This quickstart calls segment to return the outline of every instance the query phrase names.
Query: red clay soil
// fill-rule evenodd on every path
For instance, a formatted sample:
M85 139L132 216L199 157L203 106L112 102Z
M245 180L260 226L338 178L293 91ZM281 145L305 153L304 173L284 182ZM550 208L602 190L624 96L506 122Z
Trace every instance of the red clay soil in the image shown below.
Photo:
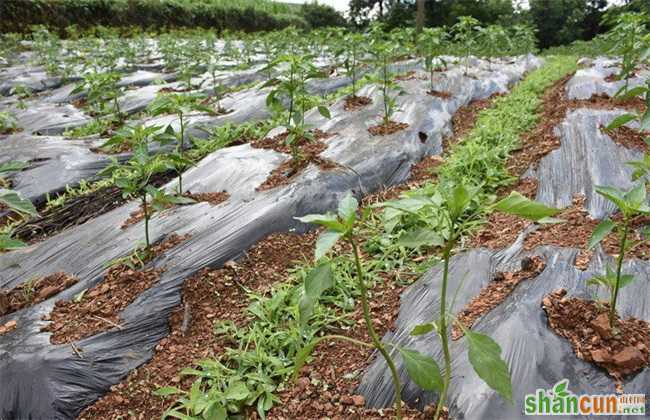
M157 345L152 360L131 372L123 382L112 387L110 392L80 414L79 419L158 419L175 399L152 396L152 391L162 386L171 385L188 389L192 382L191 378L183 378L178 374L182 369L193 365L196 361L206 358L219 358L225 350L225 344L214 335L214 321L229 320L241 326L247 324L248 291L266 292L276 284L286 281L290 269L299 261L310 260L313 254L312 250L318 233L314 231L304 235L288 234L274 234L259 242L239 261L226 263L223 269L204 269L183 283L182 303L172 315L170 320L171 334Z
M303 138L297 140L297 146L299 150L300 159L296 160L292 157L273 170L262 184L255 189L258 191L265 191L282 185L286 185L292 182L310 163L315 163L321 170L330 170L339 166L331 160L320 157L320 153L327 149L327 145L322 140L332 136L319 130L314 130L314 140ZM252 142L251 146L255 148L270 149L282 153L291 154L291 147L285 143L288 133L284 133L272 138L266 138Z
M521 263L521 270L516 272L499 272L495 274L492 280L487 286L483 287L479 294L470 301L459 313L456 318L457 322L461 324L467 329L471 329L477 320L498 306L512 293L520 282L537 277L544 270L546 263L539 257L536 256L531 258L524 258ZM454 324L451 333L452 340L456 340L460 338L464 335L463 330Z
M563 219L563 223L540 225L537 230L528 234L524 242L524 249L529 250L542 245L577 248L581 250L576 262L578 268L585 269L591 257L592 252L587 250L588 241L600 221L592 219L584 209L584 197L579 195L574 198L572 206L562 210L556 218ZM489 216L487 224L473 236L470 242L470 247L486 247L492 249L501 249L511 245L524 228L531 224L531 222L519 217L496 212ZM617 255L619 251L619 237L614 231L601 242L604 251L610 255ZM636 241L641 239L641 229L650 223L647 217L639 217L632 221L633 230L630 239ZM628 253L628 257L646 260L650 260L650 244L644 243ZM613 219L617 219L621 216L615 215Z
M554 135L554 130L565 118L568 111L579 108L602 109L609 110L622 108L641 112L645 111L645 105L639 97L626 101L621 101L602 95L595 95L587 100L566 100L565 85L573 75L567 75L546 92L542 99L541 114L537 126L521 137L521 148L511 153L507 166L512 175L521 176L531 165L536 166L542 158L552 151L560 147L560 140Z
M401 123L393 121L389 121L387 124L383 123L373 126L369 127L368 130L371 135L376 136L390 135L403 130L410 126L406 123Z
M603 127L600 128L606 134L616 143L627 148L641 151L646 153L650 153L650 144L645 140L650 138L650 133L646 132L642 133L626 126L623 126L613 130L607 130Z
M10 320L4 324L0 325L0 336L10 332L16 329L17 327L17 321L15 320Z
M431 96L439 98L446 100L450 99L453 95L449 92L445 91L429 90L426 93Z
M69 343L115 328L121 328L119 314L143 292L157 282L163 270L155 269L137 270L123 264L119 264L110 268L101 282L85 292L79 301L57 301L51 313L43 319L51 322L41 330L52 333L50 340L53 344ZM149 259L159 255L188 239L188 236L180 236L172 233L165 241L153 246Z
M320 419L373 419L394 417L394 409L371 410L364 407L363 396L355 394L355 390L359 384L363 373L372 360L373 351L365 347L357 346L348 342L339 340L319 344L314 351L311 361L302 369L296 382L288 385L286 390L279 393L280 403L269 412L269 419L299 419L303 420ZM400 296L407 286L398 284L392 274L386 273L382 282L373 289L373 299L370 303L371 315L375 329L380 336L393 329L400 308ZM334 334L341 334L368 343L372 342L365 327L361 306L357 305L357 309L349 315L354 322L353 327L348 330L330 330ZM417 419L430 419L435 411L434 407L427 407L424 413L414 409L407 410L404 418Z
M559 289L548 295L542 300L542 306L547 314L549 325L555 333L568 339L577 357L605 369L608 373L619 382L627 376L645 368L650 364L650 323L635 318L621 319L616 315L614 321L614 329L610 327L608 318L609 306L608 302L598 302L568 297L566 289Z
M343 107L345 111L349 111L350 112L355 111L359 109L372 103L371 98L364 96L358 96L347 96L344 103Z
M0 317L44 301L58 293L77 283L78 279L62 272L58 272L50 275L30 280L10 290L6 291L0 290Z

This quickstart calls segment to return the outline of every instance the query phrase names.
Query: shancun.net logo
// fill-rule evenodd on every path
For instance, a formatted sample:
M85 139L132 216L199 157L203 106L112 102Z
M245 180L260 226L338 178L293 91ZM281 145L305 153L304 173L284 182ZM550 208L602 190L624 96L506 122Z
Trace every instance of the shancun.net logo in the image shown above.
M645 403L646 399L644 394L606 394L576 395L568 389L569 379L565 379L555 384L552 389L537 389L536 394L526 394L524 411L526 415L591 415L595 416L602 415L645 415Z

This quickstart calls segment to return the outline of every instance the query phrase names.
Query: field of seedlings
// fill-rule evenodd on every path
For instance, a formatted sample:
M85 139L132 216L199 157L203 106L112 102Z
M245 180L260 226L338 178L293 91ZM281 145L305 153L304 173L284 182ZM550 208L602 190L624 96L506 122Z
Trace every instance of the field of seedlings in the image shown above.
M645 14L623 13L611 31L593 41L538 54L532 27L484 25L472 17L461 17L453 27L385 30L379 23L358 32L339 29L253 33L172 30L155 35L122 36L108 28L61 37L41 26L28 35L0 34L0 419L424 419L509 420L554 413L562 418L618 418L650 412L647 400L633 400L626 412L621 397L650 391L650 40ZM583 400L582 395L604 395L610 400Z

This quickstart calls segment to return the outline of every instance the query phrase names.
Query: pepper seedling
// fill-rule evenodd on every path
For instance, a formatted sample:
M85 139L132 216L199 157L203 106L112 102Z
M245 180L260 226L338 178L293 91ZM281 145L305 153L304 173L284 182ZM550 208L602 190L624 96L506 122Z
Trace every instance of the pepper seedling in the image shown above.
M406 93L394 79L390 67L391 64L399 54L400 46L394 42L390 38L386 38L380 26L375 26L372 31L372 35L370 44L369 51L373 58L373 63L377 69L377 72L371 76L371 81L379 85L382 93L384 112L382 118L382 122L384 126L388 126L395 112L399 110L397 103L397 97Z
M440 56L444 48L447 35L444 28L424 28L422 32L418 36L418 47L424 58L424 66L430 77L430 90L434 92L434 73L441 65L446 67L446 62L440 58Z
M415 336L435 332L441 340L444 360L444 373L440 387L434 390L440 392L434 419L439 419L446 400L451 378L451 354L449 346L449 329L453 316L447 305L447 292L449 280L449 266L452 253L463 235L482 223L482 218L487 212L495 210L512 214L542 223L557 221L551 218L559 211L528 199L516 192L495 204L481 206L479 198L480 187L468 187L461 184L442 186L432 194L424 193L420 195L389 201L380 205L390 210L392 219L401 216L405 216L411 219L410 228L399 238L399 244L409 248L417 248L423 246L434 246L441 249L443 264L440 294L439 317L431 322L415 326L411 334ZM480 378L507 400L512 402L512 389L510 376L507 366L500 356L501 350L498 344L488 336L468 329L459 322L455 321L467 339L469 361Z
M161 143L172 141L176 141L176 151L168 156L174 164L178 177L178 195L183 195L182 174L186 169L192 165L192 162L186 158L185 138L187 121L186 120L187 115L194 111L205 112L211 114L215 111L203 103L205 96L200 94L161 94L148 107L149 113L153 116L164 114L176 114L179 122L179 129L176 131L171 123L164 129L165 134L164 138L158 138Z
M375 349L382 355L390 370L395 394L394 402L397 419L402 419L401 380L389 348L400 354L404 362L408 373L423 389L432 390L440 388L442 381L438 366L432 358L415 351L382 342L373 325L370 312L368 286L361 259L355 227L358 221L358 201L349 193L339 202L337 214L314 214L296 218L302 222L323 226L327 229L320 235L316 243L315 253L316 267L309 272L305 279L304 290L299 303L299 308L301 325L306 326L321 295L328 289L334 286L333 272L330 261L322 260L338 241L344 241L351 246L356 269L356 279L360 292L360 297L365 325L372 342L368 343L340 335L328 335L316 338L305 345L296 356L294 374L295 378L317 344L325 340L337 339L351 342L358 345Z
M464 75L468 75L469 69L469 58L471 54L477 46L478 30L480 21L470 16L461 16L456 24L451 28L454 34L453 41L463 50L464 68Z
M623 221L617 221L607 218L600 222L592 234L588 244L589 249L593 249L598 244L611 232L615 232L619 238L619 252L617 258L615 271L608 266L604 275L595 276L588 281L588 285L604 286L610 291L609 306L609 319L610 327L613 327L619 290L634 281L634 276L630 274L622 274L622 267L625 254L650 239L650 232L646 230L639 241L631 241L629 237L632 221L636 216L650 215L650 208L646 201L647 192L645 183L640 183L628 191L624 191L614 187L600 186L596 187L596 192L614 204L619 209Z

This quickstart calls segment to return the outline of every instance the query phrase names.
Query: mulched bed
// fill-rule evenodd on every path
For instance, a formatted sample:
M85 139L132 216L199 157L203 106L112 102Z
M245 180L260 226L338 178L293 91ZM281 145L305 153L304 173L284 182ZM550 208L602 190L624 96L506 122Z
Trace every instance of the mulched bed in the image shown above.
M566 289L559 289L544 297L542 306L548 317L549 326L557 334L568 339L577 357L581 359L595 364L604 369L619 382L618 389L622 388L620 382L627 376L641 370L650 364L650 323L635 318L621 319L616 314L614 322L614 330L610 327L608 318L609 304L605 302L598 302L568 297Z
M524 242L524 250L530 250L543 245L577 248L581 250L577 263L578 268L585 269L590 259L592 252L587 250L587 245L590 237L600 221L591 218L583 207L585 198L579 195L574 198L572 206L565 209L556 216L565 222L561 223L540 225L538 229L528 234ZM501 249L511 245L524 228L533 223L522 218L497 212L489 216L487 224L473 236L470 242L470 247L486 247L492 249ZM605 252L611 255L617 255L619 251L619 238L615 233L611 233L600 243ZM640 228L650 224L649 217L638 217L632 223L633 230L630 234L630 240L641 240ZM650 260L650 244L644 243L628 253L628 257ZM614 215L613 219L618 219L620 215Z
M310 163L314 163L322 170L330 170L339 166L331 160L320 157L320 153L327 149L327 145L322 140L332 136L319 130L314 130L314 139L310 140L305 138L298 139L297 143L300 153L301 159L296 160L292 157L273 170L262 184L255 189L258 191L264 191L272 189L279 186L286 185L293 181ZM283 133L272 138L266 138L252 142L251 146L255 148L270 149L282 153L291 154L291 147L285 143L288 133Z
M58 293L77 283L78 279L62 272L58 272L50 275L38 278L25 282L11 290L5 291L0 290L0 317L44 301Z
M626 126L622 126L613 130L607 130L603 127L600 128L606 134L616 143L629 149L639 150L643 152L650 153L650 145L645 140L650 138L650 132L645 132L643 133Z
M101 282L85 292L79 302L71 301L57 301L51 313L42 319L51 322L41 330L52 333L50 340L52 344L61 344L70 343L115 328L121 328L119 314L142 293L158 281L163 269L149 269L137 270L123 264L119 264L110 268ZM160 255L184 241L190 237L173 234L166 239L152 247L149 260Z
M106 187L91 193L71 198L62 206L46 210L45 203L37 203L38 216L25 221L14 228L13 235L16 238L31 244L38 242L67 229L84 223L123 205L128 199L123 198L121 190L116 187ZM152 181L152 185L159 187L165 184L177 176L173 170L165 173L156 175Z
M217 205L227 200L230 196L225 190L220 192L194 193L188 192L184 193L182 197L190 198L197 202L207 202L213 205ZM137 210L131 212L128 218L124 221L120 227L121 229L125 229L144 220L144 211L141 203ZM170 206L167 208L171 208L174 206Z
M544 270L546 263L539 257L536 256L531 258L524 258L521 263L521 270L516 272L499 272L495 274L492 280L487 286L483 287L479 294L475 297L461 310L456 318L457 322L461 323L466 329L471 329L477 320L498 306L512 293L520 282L537 277ZM454 324L451 333L452 340L456 340L462 337L464 334L461 328Z
M218 358L223 353L225 344L214 335L214 322L220 320L230 320L241 326L248 321L246 309L250 303L247 290L263 292L286 280L289 270L298 260L311 260L312 251L318 232L314 231L304 235L288 234L274 234L259 242L240 261L226 263L222 269L204 269L186 281L183 287L183 304L174 311L170 319L171 334L157 345L153 359L130 373L124 381L112 387L110 392L80 414L79 419L158 419L175 399L153 396L151 392L161 386L171 385L188 389L194 380L178 375L181 369L191 366L198 360L211 357Z
M354 111L359 109L372 103L371 98L364 96L358 96L347 96L344 103L343 108L346 111Z
M408 128L409 125L407 123L403 123L392 121L390 121L386 124L382 123L374 126L369 127L368 130L372 136L377 136L390 135Z
M622 108L641 112L645 111L645 105L639 97L626 101L619 101L603 95L595 95L587 100L566 100L565 85L574 75L567 75L546 92L542 99L541 114L537 126L521 137L521 148L512 152L507 165L509 170L513 175L520 176L531 166L536 166L542 158L552 151L560 147L560 140L554 135L554 130L565 118L568 111L579 108L602 109L609 110Z
M450 99L453 95L449 92L445 91L429 90L426 93L431 96L439 98L446 100Z

